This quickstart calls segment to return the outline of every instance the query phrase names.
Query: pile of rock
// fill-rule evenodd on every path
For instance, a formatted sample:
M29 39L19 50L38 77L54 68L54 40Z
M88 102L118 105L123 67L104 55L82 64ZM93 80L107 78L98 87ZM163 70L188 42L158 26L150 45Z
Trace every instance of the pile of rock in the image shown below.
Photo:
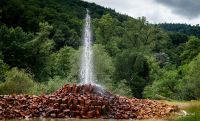
M39 117L62 118L103 118L126 119L133 119L137 118L138 119L159 118L167 116L172 112L177 110L177 106L172 106L157 102L156 101L136 99L134 98L130 99L125 97L113 95L109 92L103 91L99 87L92 85L79 85L73 84L75 85L66 85L61 89L50 95L35 96L23 95L6 95L0 97L0 119L8 119L20 117L20 118L33 117Z

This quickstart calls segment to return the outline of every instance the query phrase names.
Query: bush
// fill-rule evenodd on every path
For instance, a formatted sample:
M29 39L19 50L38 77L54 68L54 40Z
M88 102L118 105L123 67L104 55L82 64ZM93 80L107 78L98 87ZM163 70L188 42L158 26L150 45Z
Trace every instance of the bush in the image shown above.
M3 62L3 59L2 61L0 56L0 82L4 82L5 80L6 73L8 69L8 65ZM0 54L1 56L1 52Z
M17 68L12 68L11 70L6 73L6 75L5 82L0 85L0 94L29 94L34 85L34 83L32 79L32 76L24 71L25 70L20 70Z
M66 79L62 79L58 76L53 77L55 78L49 80L48 82L40 83L35 83L34 86L31 91L31 94L37 95L50 94L63 87L65 84L69 83L71 82L64 80Z
M48 82L46 87L47 87L45 91L46 94L48 94L52 93L61 88L66 84L69 83L69 82L63 79L60 79L59 77L55 77L49 81Z
M34 83L34 85L32 89L30 90L30 94L35 95L41 95L46 94L46 90L47 86L45 84L41 83Z
M132 93L131 88L125 83L128 81L125 80L121 80L123 81L120 81L115 84L112 83L112 85L111 89L113 93L119 95L123 96L132 97L133 96Z
M177 99L180 97L178 96L177 95L178 91L177 86L179 84L180 80L178 77L178 73L177 70L172 70L174 71L170 70L170 71L165 70L161 70L163 71L163 75L153 82L152 85L150 85L146 86L144 90L143 95L146 98L151 98L156 99L158 98L157 95L166 97L167 98Z

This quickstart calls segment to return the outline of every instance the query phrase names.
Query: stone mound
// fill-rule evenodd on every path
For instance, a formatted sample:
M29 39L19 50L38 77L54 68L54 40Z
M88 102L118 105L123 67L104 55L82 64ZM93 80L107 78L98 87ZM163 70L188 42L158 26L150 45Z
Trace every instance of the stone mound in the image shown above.
M173 112L178 110L177 106L173 106L158 102L146 99L142 99L130 98L114 95L109 92L105 91L94 85L78 85L75 84L71 85L66 85L62 88L50 95L35 96L25 95L6 95L0 97L0 119L26 118L38 117L57 118L102 118L109 119L107 118L120 119L140 119L159 118L163 118L170 115L172 111Z

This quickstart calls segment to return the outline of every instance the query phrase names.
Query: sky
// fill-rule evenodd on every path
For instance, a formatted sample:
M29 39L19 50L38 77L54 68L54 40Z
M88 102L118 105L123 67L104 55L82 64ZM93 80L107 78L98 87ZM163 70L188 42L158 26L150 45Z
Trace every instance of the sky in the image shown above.
M199 24L200 24L200 0L85 0L83 1L93 2L99 5L101 5L105 7L111 8L120 13L129 15L130 16L136 18L143 16L145 16L147 20L151 23L165 23L163 22L172 23L185 23L194 25Z

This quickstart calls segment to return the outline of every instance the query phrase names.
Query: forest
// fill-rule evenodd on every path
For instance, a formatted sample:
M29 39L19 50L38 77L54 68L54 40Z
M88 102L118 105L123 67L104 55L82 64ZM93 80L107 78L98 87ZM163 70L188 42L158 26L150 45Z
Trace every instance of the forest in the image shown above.
M116 94L132 97L141 98L159 99L162 98L177 100L191 100L200 99L200 35L200 29L199 25L174 24L167 23L159 24L152 24L147 21L145 17L135 18L115 12L115 10L102 7L93 3L89 3L78 0L1 0L0 3L0 95L7 94L19 94L23 93L28 94L48 94L63 86L66 83L80 83L79 77L80 57L82 46L82 37L84 20L86 12L86 8L89 9L92 18L93 40L94 62L94 67L97 78L97 82L109 90Z

